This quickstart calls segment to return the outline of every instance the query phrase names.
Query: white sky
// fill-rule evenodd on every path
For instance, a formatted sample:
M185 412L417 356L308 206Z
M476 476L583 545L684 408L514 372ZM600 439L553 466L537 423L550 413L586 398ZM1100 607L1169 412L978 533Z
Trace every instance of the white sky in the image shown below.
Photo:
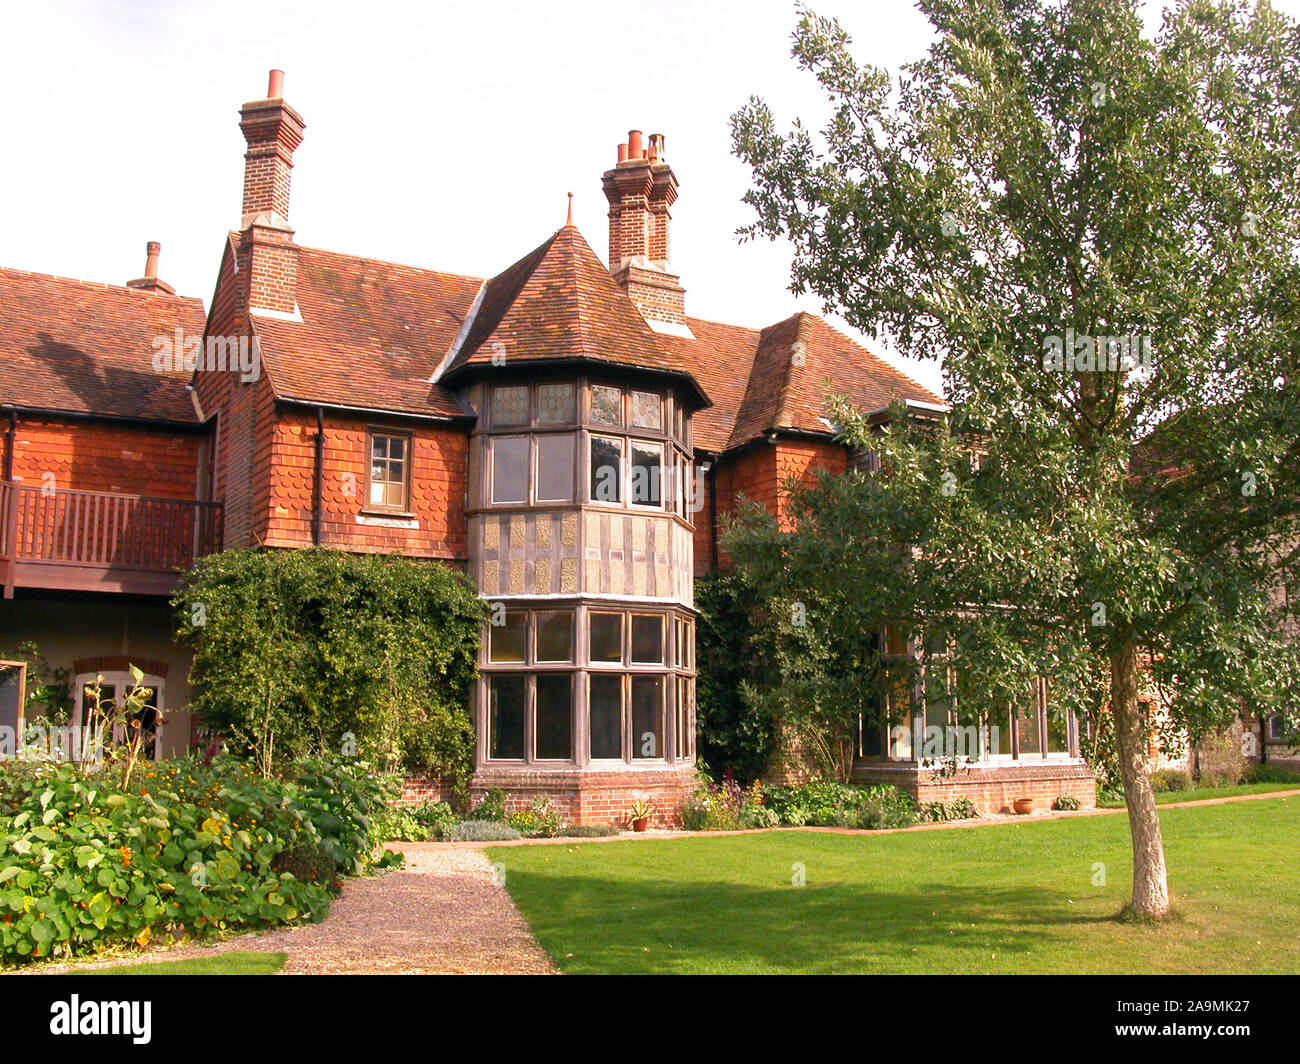
M733 231L752 217L741 201L748 170L730 154L729 116L754 93L772 102L783 124L797 115L819 128L826 109L810 75L798 73L788 52L796 15L789 0L428 0L424 2L241 0L214 3L143 0L6 2L0 15L5 136L0 195L7 208L0 236L0 265L118 284L142 273L146 240L162 241L161 275L182 293L210 300L225 232L238 223L244 147L236 113L243 102L263 97L270 67L286 70L285 99L302 114L308 129L295 157L290 218L303 245L488 277L523 256L563 224L569 190L574 193L575 222L598 255L607 255L606 205L599 182L629 128L662 133L682 190L673 211L673 257L693 316L759 327L820 304L787 292L789 253L780 244L738 243ZM893 70L925 49L929 26L908 0L819 0L818 12L837 16L853 35L857 58ZM938 391L939 367L890 359ZM1275 7L1300 15L1300 0L1278 0Z

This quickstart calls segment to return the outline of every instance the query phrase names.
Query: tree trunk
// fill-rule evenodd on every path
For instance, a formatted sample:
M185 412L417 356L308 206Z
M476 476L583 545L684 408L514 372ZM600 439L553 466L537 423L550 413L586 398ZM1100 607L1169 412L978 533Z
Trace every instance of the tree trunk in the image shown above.
M1132 913L1143 918L1161 918L1168 915L1170 908L1165 860L1159 818L1146 763L1146 747L1142 717L1138 702L1139 675L1137 648L1129 643L1111 661L1110 701L1115 723L1117 751L1129 818L1133 860Z

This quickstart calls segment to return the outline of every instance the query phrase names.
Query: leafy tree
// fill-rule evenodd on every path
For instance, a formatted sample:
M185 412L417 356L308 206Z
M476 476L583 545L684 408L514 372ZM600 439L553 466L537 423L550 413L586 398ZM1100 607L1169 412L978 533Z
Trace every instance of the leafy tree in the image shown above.
M882 475L816 487L788 560L809 593L837 584L836 623L863 626L891 618L916 631L941 633L970 697L994 703L1036 673L1048 677L1057 700L1082 706L1100 692L1111 708L1134 849L1133 913L1162 917L1170 906L1160 827L1145 763L1146 738L1138 698L1145 676L1160 689L1173 723L1196 736L1227 721L1240 705L1277 712L1296 705L1298 653L1284 634L1289 599L1274 592L1287 578L1300 504L1300 405L1297 401L1300 94L1300 29L1266 4L1181 0L1149 40L1132 0L919 0L937 35L927 55L891 76L855 62L842 27L805 9L794 34L793 55L830 97L831 113L819 137L799 123L781 134L769 105L755 98L733 117L734 150L752 167L753 236L784 237L794 248L793 285L909 356L941 358L954 417L934 426L897 416L880 432L842 405L835 415L848 441L879 453Z
M467 577L440 563L374 555L353 555L328 549L266 550L228 551L201 559L184 578L173 602L180 616L180 635L194 642L193 708L238 746L250 752L267 775L279 764L305 757L355 753L352 743L389 765L440 772L463 790L472 768L473 732L468 706L484 612Z
M735 570L724 570L696 580L695 601L700 613L696 631L698 752L701 762L716 780L729 770L741 784L748 784L765 770L774 751L775 731L773 718L745 697L748 690L767 691L771 685L756 678L766 659L758 650L760 621L766 607L760 595Z

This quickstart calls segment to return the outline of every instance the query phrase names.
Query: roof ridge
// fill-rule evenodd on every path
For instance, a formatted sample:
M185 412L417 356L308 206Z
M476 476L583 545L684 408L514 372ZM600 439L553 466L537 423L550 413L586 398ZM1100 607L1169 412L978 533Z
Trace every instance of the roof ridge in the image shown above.
M443 270L385 259L372 257L349 252L337 251L298 243L294 243L294 247L301 251L313 252L343 258L347 258L362 262L425 273L429 273L481 282L492 279L475 274Z
M144 289L124 284L120 285L106 282L20 269L13 267L0 266L0 274L7 274L17 278L25 278L57 282L65 284L73 284L92 289L98 289L131 294L134 297L155 297L161 295L168 299L202 304L202 297L183 295L176 293L160 293L152 289Z

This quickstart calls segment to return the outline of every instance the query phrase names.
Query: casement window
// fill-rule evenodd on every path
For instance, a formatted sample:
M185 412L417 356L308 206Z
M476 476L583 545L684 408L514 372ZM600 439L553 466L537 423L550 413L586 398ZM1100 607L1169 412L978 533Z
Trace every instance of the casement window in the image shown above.
M502 436L491 439L491 499L493 503L525 504L528 500L529 440L528 436Z
M665 677L661 675L645 676L634 675L630 677L631 695L631 715L632 759L661 759L666 757L665 734Z
M493 674L488 677L488 756L495 760L523 760L525 747L525 721L527 686L528 677L523 674Z
M505 611L499 622L488 626L486 655L487 755L490 760L534 761L543 760L573 761L573 673L550 667L573 664L574 656L574 614L572 610ZM542 670L521 673L512 668L496 671L496 665L533 667L542 666Z
M589 500L594 503L618 506L626 497L634 507L662 509L664 497L664 448L660 443L593 435L590 439L589 464ZM630 466L625 465L625 454L630 452ZM625 476L629 483L625 486Z
M571 761L573 757L573 676L569 672L535 674L495 673L487 677L488 707L488 755L491 760L518 761Z
M535 501L540 502L574 502L574 477L575 437L571 434L542 435L536 438L536 480Z
M372 431L368 434L369 463L366 496L368 508L389 511L406 512L409 508L409 499L411 438L409 434Z
M695 681L693 677L678 675L676 681L676 756L680 759L688 759L694 756L694 732L695 708L694 701Z
M664 616L656 614L632 614L631 621L630 663L663 665L665 660L664 627Z
M1066 708L1052 705L1046 680L1034 680L999 710L974 722L969 715L963 720L955 694L957 677L950 663L943 660L941 641L931 640L920 683L914 686L896 669L909 652L909 641L899 629L888 626L878 641L882 664L891 669L880 691L887 727L875 725L876 713L860 715L855 735L857 759L919 760L939 756L954 756L981 761L1030 761L1074 756L1071 748L1076 729ZM916 749L918 730L922 746Z
M589 634L589 658L592 665L607 664L621 665L623 661L623 646L622 639L624 615L620 613L610 613L593 611L588 614Z
M573 642L574 614L570 611L539 611L534 614L535 640L534 660L539 663L572 663L574 648Z
M1268 719L1267 725L1266 736L1267 740L1279 742L1286 740L1286 732L1284 719L1280 716L1274 716Z
M634 763L694 757L695 695L693 620L670 611L652 612L642 609L552 609L538 608L505 610L487 630L483 658L481 737L486 760L531 763L542 761L574 762L582 751L582 760Z
M623 723L623 675L590 674L588 694L590 744L590 755L593 760L623 759L622 727Z
M590 480L589 497L592 502L617 506L623 500L623 480L624 472L623 443L621 439L592 435L590 443Z
M521 664L526 661L527 629L528 614L524 611L506 611L500 624L490 624L488 632L488 662L495 664L502 663Z
M665 688L667 677L663 675L592 674L589 678L589 713L592 760L624 759L626 748L632 760L661 760L667 757L665 742Z
M663 445L632 440L631 445L631 488L629 497L634 506L662 508L662 491Z
M569 760L573 759L572 698L573 676L569 673L541 673L534 676L535 699L534 704L534 760Z

